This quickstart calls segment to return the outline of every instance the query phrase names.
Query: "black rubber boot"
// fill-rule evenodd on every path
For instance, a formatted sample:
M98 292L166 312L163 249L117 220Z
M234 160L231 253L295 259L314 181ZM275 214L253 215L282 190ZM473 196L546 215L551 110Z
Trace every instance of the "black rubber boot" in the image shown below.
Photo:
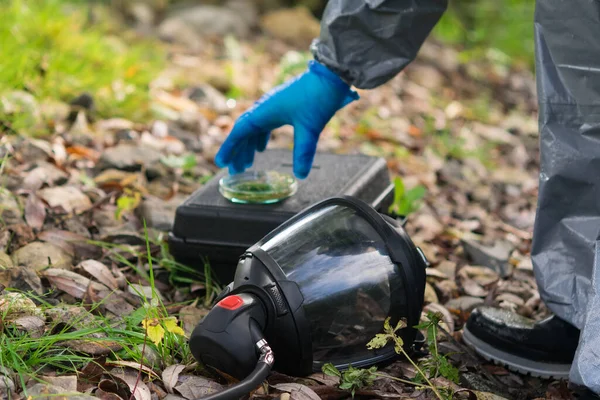
M579 330L573 326L555 316L550 317L542 321L536 322L504 309L485 307L481 307L473 311L464 329L463 340L471 347L486 359L505 366L511 370L522 373L543 378L568 379L570 368L579 342Z

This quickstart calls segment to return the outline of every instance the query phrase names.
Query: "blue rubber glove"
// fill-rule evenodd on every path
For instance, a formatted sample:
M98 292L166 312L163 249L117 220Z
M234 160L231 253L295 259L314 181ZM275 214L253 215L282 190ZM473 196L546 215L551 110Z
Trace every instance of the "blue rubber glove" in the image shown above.
M325 126L339 109L360 97L338 76L322 64L315 61L310 61L306 72L275 88L263 96L248 110L238 118L232 130L215 157L215 163L221 168L228 167L231 174L241 173L253 164L255 151L262 152L266 147L271 131L284 125L294 126L293 171L295 176L300 179L306 178L311 170L319 137Z

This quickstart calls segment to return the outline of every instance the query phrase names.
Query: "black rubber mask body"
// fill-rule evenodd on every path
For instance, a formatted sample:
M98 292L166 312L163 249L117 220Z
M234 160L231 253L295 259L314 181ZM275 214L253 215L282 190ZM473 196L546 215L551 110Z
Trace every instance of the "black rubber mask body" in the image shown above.
M426 261L419 250L396 221L381 215L364 203L352 198L343 197L327 200L307 209L285 223L247 251L238 264L235 279L221 295L221 299L238 294L249 294L258 306L248 308L252 313L253 326L260 328L275 354L275 368L283 373L300 376L319 371L323 364L330 362L342 369L351 364L356 367L367 366L396 356L392 346L370 351L365 345L382 330L385 319L390 316L393 325L401 318L406 320L408 327L400 332L407 347L412 345L423 303ZM206 340L206 334L197 329L192 336L190 345L196 358L219 369L228 367L222 360L237 366L223 371L240 379L251 367L250 356L223 356L225 352L240 353L240 347L230 345L229 336L210 336L209 344L197 344ZM254 352L253 359L258 359L255 348L247 344L247 352ZM249 337L248 344L252 343L252 335L244 334L239 337ZM246 329L243 321L237 329Z

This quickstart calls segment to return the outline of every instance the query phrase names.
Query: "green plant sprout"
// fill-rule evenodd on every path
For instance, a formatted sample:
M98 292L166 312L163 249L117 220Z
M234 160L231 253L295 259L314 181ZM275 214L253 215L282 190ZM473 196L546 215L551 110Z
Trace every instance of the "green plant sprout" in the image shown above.
M428 312L425 320L415 328L427 330L427 341L431 357L417 363L405 352L403 339L396 332L407 327L406 323L401 319L393 329L390 323L390 317L384 321L384 333L377 334L367 345L367 349L375 349L384 347L391 341L394 345L394 350L397 354L402 355L411 363L418 373L412 381L377 372L376 366L368 369L358 369L351 366L341 373L332 363L323 364L322 371L326 375L340 377L339 389L351 390L352 398L357 390L372 385L376 378L385 378L414 386L419 390L429 389L433 391L437 398L441 400L447 400L452 399L454 394L451 389L437 387L431 381L441 376L458 384L458 370L448 362L447 358L438 352L437 343L437 335L441 316L437 313Z
M421 185L418 185L406 191L404 183L401 177L395 177L394 182L395 190L393 202L389 209L389 212L401 216L407 216L412 213L418 211L421 205L421 201L424 197L426 193L425 187Z

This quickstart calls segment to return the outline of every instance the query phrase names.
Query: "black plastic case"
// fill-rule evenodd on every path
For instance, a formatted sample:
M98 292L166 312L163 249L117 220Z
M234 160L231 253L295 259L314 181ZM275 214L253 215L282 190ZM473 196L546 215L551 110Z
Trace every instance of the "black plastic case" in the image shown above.
M224 198L219 192L219 180L228 173L225 169L221 171L201 188L195 192L177 208L173 229L169 236L170 251L179 262L192 266L201 264L204 257L209 262L218 281L225 285L233 280L239 257L250 247L278 226L302 210L329 197L344 195L354 196L368 203L379 212L386 213L393 200L394 188L384 159L363 155L342 155L317 152L309 178L299 181L297 194L279 203L270 205L236 204ZM288 150L268 150L262 153L257 153L253 167L257 170L276 170L292 174L292 152Z

